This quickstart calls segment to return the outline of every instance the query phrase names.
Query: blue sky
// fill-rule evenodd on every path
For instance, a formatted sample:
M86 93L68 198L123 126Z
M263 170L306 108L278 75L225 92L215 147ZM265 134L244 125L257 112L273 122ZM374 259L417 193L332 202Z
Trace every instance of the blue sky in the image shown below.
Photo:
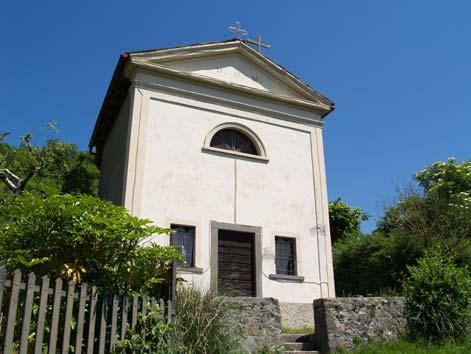
M394 186L409 181L413 173L434 161L446 159L451 156L461 160L470 158L471 70L471 1L362 1L171 1L116 1L4 1L0 6L0 69L2 81L0 88L0 130L12 130L15 138L50 121L57 121L59 130L57 137L85 149L119 54L124 51L164 47L196 42L222 40L232 38L226 28L238 20L253 39L259 31L272 46L268 54L335 102L338 109L326 118L324 136L329 198L341 197L350 204L363 208L374 217L362 227L367 231L374 227L380 204L393 195Z

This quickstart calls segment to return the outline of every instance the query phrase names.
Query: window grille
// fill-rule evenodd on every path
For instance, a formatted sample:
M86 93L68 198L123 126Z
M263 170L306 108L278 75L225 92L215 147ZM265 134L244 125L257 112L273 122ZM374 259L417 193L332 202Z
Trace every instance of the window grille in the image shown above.
M171 233L170 244L177 247L181 249L186 263L182 266L194 267L194 257L195 235L195 227L191 226L171 225L171 228L176 231Z
M255 145L250 138L243 133L237 130L228 128L218 131L212 138L210 144L211 147L238 152L255 155L259 155L259 154Z
M289 275L296 275L296 262L295 243L295 239L291 238L276 237L275 240L276 249L275 252L276 274Z

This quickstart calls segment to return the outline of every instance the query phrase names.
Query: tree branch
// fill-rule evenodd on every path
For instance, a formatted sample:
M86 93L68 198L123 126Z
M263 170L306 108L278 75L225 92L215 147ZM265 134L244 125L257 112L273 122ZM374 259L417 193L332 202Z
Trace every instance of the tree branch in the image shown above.
M17 184L21 179L10 171L11 170L6 169L2 169L0 172L1 173L3 173L11 178L15 179Z
M4 171L0 171L0 180L2 180L5 184L12 192L16 193L16 184L9 179L7 175L6 175Z
M0 178L11 191L15 194L22 194L24 190L26 185L39 169L38 167L33 167L28 173L25 178L21 179L17 176L7 169L0 170ZM11 178L13 178L17 181L12 182Z
M22 194L27 184L32 177L38 172L45 168L48 162L46 156L48 151L46 146L41 149L37 152L32 143L32 134L27 134L21 138L21 146L27 150L30 162L29 170L25 177L22 179L17 176L8 169L0 169L0 180L4 182L7 187L15 194ZM0 134L0 140L6 136Z
M18 184L16 194L22 194L26 185L31 178L33 177L37 170L37 168L33 168L35 169L30 170L24 179L21 180Z

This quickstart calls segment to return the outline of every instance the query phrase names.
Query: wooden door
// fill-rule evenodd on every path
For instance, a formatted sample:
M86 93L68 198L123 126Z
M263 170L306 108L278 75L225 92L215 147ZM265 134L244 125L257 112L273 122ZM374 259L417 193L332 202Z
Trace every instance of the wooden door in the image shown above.
M256 296L255 279L254 273L255 268L254 259L254 234L250 233L226 230L219 229L218 232L218 292L230 296Z

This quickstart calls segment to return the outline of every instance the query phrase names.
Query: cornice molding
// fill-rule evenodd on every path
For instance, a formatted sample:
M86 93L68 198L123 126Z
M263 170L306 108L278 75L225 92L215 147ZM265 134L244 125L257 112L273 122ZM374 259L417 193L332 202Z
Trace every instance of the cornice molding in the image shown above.
M147 89L152 91L168 93L175 96L184 97L191 99L195 99L199 101L214 103L223 106L239 109L250 112L254 112L263 115L298 123L306 124L310 126L322 127L325 123L321 120L311 119L301 116L271 109L259 106L252 105L238 101L200 93L179 88L158 84L139 81L135 80L132 85L137 88ZM168 102L179 103L168 100L162 100Z

